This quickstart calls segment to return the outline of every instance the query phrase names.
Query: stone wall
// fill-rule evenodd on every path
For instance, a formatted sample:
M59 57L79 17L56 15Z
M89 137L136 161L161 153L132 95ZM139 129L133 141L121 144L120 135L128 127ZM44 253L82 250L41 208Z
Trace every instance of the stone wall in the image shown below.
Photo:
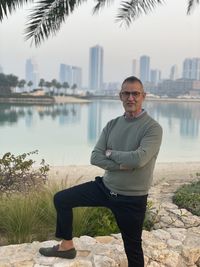
M156 222L154 228L151 232L143 231L143 245L145 257L145 266L148 267L200 267L200 218L193 215L185 209L180 209L172 203L171 198L177 188L184 183L189 182L194 178L191 177L177 180L160 181L152 187L148 198L154 203L153 210L156 216ZM48 258L40 255L38 249L42 246L51 246L57 244L55 240L43 242L36 242L24 244L4 246L0 247L0 267L59 267L127 267L127 262L120 234L94 238L87 236L83 236L79 238L74 238L75 245L78 252L77 256L74 260L70 260L55 258Z

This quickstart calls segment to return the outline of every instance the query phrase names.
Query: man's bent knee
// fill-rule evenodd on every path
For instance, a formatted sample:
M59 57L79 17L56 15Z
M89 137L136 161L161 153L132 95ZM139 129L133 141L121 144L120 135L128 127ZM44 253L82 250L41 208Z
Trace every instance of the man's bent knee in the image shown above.
M63 205L63 193L64 192L60 191L56 193L55 194L53 199L54 205L57 209L58 208Z

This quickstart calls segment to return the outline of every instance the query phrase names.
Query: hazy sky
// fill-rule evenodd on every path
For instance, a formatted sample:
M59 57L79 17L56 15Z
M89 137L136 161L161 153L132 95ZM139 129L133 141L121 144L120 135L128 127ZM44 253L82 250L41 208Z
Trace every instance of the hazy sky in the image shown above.
M25 78L25 62L27 58L34 57L38 64L39 68L40 77L50 80L54 78L58 79L59 65L61 63L78 66L82 68L84 85L88 84L89 47L99 44L104 47L104 81L117 81L121 82L125 77L131 74L131 63L132 59L138 59L143 54L151 56L151 68L162 69L162 77L168 77L170 68L173 64L177 64L181 73L183 60L187 57L200 57L200 34L199 30L200 22L200 6L197 6L193 13L189 16L186 15L187 0L166 0L165 4L158 7L147 16L143 15L128 27L120 27L119 23L115 23L115 18L119 4L112 5L108 8L106 8L98 15L92 16L93 1L89 1L81 6L65 21L57 35L41 44L40 48L30 47L30 42L24 41L23 34L29 7L23 9L19 9L15 14L4 19L0 26L0 64L6 74L12 73L21 78Z

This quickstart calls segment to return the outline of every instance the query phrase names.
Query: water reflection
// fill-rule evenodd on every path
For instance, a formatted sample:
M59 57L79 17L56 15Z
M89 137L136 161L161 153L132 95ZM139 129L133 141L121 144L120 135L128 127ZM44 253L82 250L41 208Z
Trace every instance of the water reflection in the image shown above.
M97 101L97 102L90 103L88 110L88 135L87 133L89 143L94 144L98 138L102 129L102 106L101 102Z
M60 105L38 106L24 106L20 105L20 106L16 105L0 104L0 126L3 126L7 124L10 125L18 123L20 119L24 119L27 127L31 127L33 124L33 117L38 115L41 121L49 117L53 120L58 119L59 119L60 126L61 125L67 123L79 123L81 118L81 110L80 105L74 104Z
M14 153L28 152L37 149L43 153L42 155L49 163L58 164L88 164L91 151L98 138L103 128L108 121L123 114L123 108L120 101L95 101L88 104L61 104L41 106L0 104L0 117L1 139L0 138L1 154L10 151ZM145 108L151 116L157 120L162 125L164 132L163 144L160 155L162 161L181 160L199 160L200 142L200 103L191 103L187 102L183 103L174 103L150 101L146 101ZM182 151L184 146L184 154Z
M151 115L153 117L157 120L159 121L163 118L167 119L169 130L173 131L172 130L177 126L179 127L179 132L181 136L190 137L198 137L199 135L199 131L200 109L200 104L198 103L191 103L187 102L183 103L174 103L152 102L146 102L145 105L146 108Z

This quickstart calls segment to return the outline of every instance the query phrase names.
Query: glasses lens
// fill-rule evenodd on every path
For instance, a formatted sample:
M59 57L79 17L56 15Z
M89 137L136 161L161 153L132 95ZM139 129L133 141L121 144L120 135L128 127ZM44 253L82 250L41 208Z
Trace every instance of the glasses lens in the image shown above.
M131 96L130 95L134 97L139 97L141 93L142 92L135 91L131 92L125 91L120 93L122 94L122 95L127 98Z

